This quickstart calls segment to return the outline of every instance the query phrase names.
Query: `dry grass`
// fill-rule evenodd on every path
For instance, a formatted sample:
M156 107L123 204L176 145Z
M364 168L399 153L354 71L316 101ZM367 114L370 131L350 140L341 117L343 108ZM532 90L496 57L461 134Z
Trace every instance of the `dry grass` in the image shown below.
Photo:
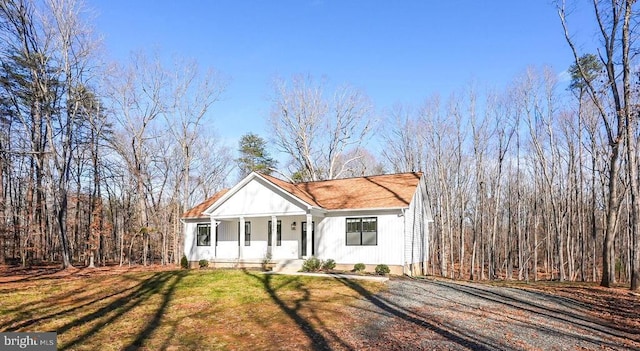
M384 289L384 285L367 282L356 282L363 290L357 289L336 279L293 276L267 275L249 271L193 270L189 271L171 270L80 269L82 270L11 272L0 276L0 331L58 331L58 350L184 350L287 349L291 350L338 346L342 344L339 331L349 327L353 319L344 311L362 297L362 290L373 293Z

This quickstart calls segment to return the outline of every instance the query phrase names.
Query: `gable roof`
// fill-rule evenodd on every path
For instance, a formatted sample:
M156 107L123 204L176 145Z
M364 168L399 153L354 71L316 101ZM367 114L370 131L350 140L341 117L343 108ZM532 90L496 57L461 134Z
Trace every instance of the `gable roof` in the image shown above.
M422 175L421 171L420 172L406 173L350 178L311 182L297 183L291 183L268 175L258 174L262 178L273 184L279 188L313 207L329 210L396 208L408 208ZM198 218L203 217L202 213L224 195L229 190L225 190L184 213L183 218Z
M207 218L203 213L206 209L214 203L229 191L229 189L223 189L211 197L207 199L203 202L190 209L183 213L182 218Z

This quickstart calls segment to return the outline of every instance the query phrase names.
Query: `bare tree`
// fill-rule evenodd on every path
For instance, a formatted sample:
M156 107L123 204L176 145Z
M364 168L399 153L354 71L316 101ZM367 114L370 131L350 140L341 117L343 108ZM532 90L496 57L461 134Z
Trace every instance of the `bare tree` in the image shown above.
M424 148L422 144L423 139L419 137L423 132L424 125L419 120L419 115L410 107L397 104L388 112L388 115L384 122L385 127L381 132L381 137L384 143L383 156L395 172L412 172L420 170L423 166L424 155L422 155Z
M90 29L81 18L82 2L73 0L50 0L42 2L12 0L0 3L0 19L3 37L7 45L3 51L3 69L12 76L4 85L13 106L14 115L31 135L28 155L31 159L31 170L27 179L35 191L35 200L30 192L27 196L27 226L31 234L38 233L41 239L39 247L44 252L53 247L54 241L47 231L49 220L54 220L63 267L71 267L71 251L67 228L69 190L72 180L70 176L74 161L81 158L84 149L78 146L81 140L79 134L87 125L85 116L79 112L84 96L77 92L86 90L92 77L92 58L97 42L91 35Z
M130 246L140 234L143 242L143 263L147 264L147 257L149 226L149 220L147 198L148 194L145 190L145 184L149 184L150 173L148 168L151 162L150 142L159 137L153 127L152 122L162 115L166 110L166 97L164 88L169 84L167 74L158 60L149 62L145 56L139 54L134 56L131 66L127 69L121 69L119 74L123 79L116 77L110 82L112 110L119 127L112 141L113 148L124 162L125 169L129 171L133 185L130 189L134 191L136 210L137 226L129 229ZM124 246L124 238L119 241ZM123 264L122 256L119 263Z
M171 89L169 96L171 102L164 114L170 132L175 141L179 146L179 154L177 158L182 160L182 166L178 175L178 180L175 185L174 196L181 198L181 202L175 201L175 213L183 213L191 204L190 197L192 193L190 179L195 147L197 139L207 137L203 132L207 123L206 119L212 105L219 100L227 85L227 80L214 70L210 70L204 74L201 73L196 62L177 63L170 77ZM173 229L173 251L174 263L178 265L182 246L181 237L182 226L176 220ZM171 162L175 164L175 159Z
M640 219L640 207L638 203L638 187L635 126L637 122L632 114L631 67L630 47L632 31L631 24L634 0L624 0L608 2L593 0L593 9L600 32L602 47L599 56L606 73L606 82L603 90L592 78L592 73L585 65L570 33L566 7L564 1L557 3L558 12L565 34L565 38L573 53L577 70L582 78L587 92L600 114L602 122L606 130L609 147L609 178L605 233L605 242L603 246L603 271L601 285L609 288L615 282L614 247L621 201L619 194L619 182L623 144L627 143L627 170L629 177L631 204L631 227L633 242L632 290L640 290L640 229L638 223Z
M316 83L311 76L293 76L290 81L279 80L275 81L275 93L270 121L273 140L278 147L292 158L295 172L302 172L303 178L309 180L332 179L338 178L348 169L352 162L361 157L358 153L349 159L344 159L345 153L350 150L357 150L370 132L370 121L372 106L367 96L360 91L348 86L340 86L331 94L327 92L324 82Z
M358 177L383 174L385 170L384 166L369 150L363 148L353 149L340 156L335 163L342 169L343 160L353 160L349 167L345 167L345 171L341 175L341 177Z

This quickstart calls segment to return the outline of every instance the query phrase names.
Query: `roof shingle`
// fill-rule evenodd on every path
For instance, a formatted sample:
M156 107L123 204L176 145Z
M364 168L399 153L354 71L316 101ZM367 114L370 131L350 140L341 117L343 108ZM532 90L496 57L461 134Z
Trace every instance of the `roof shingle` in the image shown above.
M290 183L271 176L260 174L263 178L296 197L312 206L330 210L366 209L383 208L397 208L408 207L415 192L422 174L421 172L416 172L341 179L322 181L298 183ZM225 190L188 211L182 216L186 218L197 218L204 211L228 191Z

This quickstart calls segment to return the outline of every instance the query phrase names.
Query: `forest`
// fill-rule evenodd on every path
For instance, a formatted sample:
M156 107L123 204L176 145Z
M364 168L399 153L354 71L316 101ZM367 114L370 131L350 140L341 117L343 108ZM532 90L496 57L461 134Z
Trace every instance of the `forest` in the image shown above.
M311 181L385 173L421 171L426 175L434 220L430 244L430 273L456 279L486 280L501 279L529 281L544 280L599 282L602 286L629 285L632 290L640 290L640 181L638 171L638 67L635 61L637 12L634 0L587 1L600 30L600 47L594 52L582 52L574 37L564 2L554 3L573 61L566 64L571 84L562 84L553 68L534 64L515 76L507 88L500 90L481 89L477 81L446 97L427 95L422 105L399 104L380 112L365 92L346 84L334 87L305 73L274 81L268 131L256 131L242 138L239 146L223 144L211 129L210 114L230 83L224 72L200 67L195 59L176 59L168 64L150 53L135 52L127 63L104 63L98 38L87 18L87 8L80 0L5 0L0 3L0 257L0 264L31 265L48 262L69 266L177 264L182 256L182 213L254 169L295 181ZM278 166L267 150L277 150L287 159Z

